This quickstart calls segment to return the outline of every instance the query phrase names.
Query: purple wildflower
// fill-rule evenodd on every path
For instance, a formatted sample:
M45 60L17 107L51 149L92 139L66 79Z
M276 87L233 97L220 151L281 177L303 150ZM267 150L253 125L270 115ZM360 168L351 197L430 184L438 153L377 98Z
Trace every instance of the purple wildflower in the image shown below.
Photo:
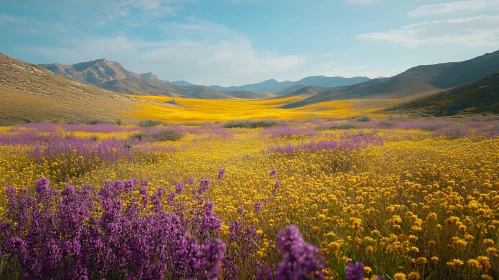
M275 184L273 192L274 195L277 195L278 192L281 187L281 181L277 181Z
M234 260L232 256L225 256L225 257L222 264L222 271L223 279L229 280L233 280L237 279L238 268L237 265L234 264Z
M227 169L223 168L219 170L218 173L218 177L216 177L220 180L223 179L224 176L226 172L226 170Z
M280 231L277 237L277 244L283 256L283 260L279 263L276 274L275 279L279 280L290 279L324 279L324 275L322 271L325 267L324 263L314 255L320 252L318 248L305 242L302 237L298 228L294 225L290 225Z
M363 280L364 278L364 265L360 262L348 262L346 266L346 279L349 280Z
M277 169L272 169L270 172L270 178L274 179L275 177L276 179L277 173Z
M225 243L221 239L217 239L213 242L207 242L204 247L205 259L203 266L202 273L202 278L205 279L213 280L217 279L221 272L220 270L220 266L224 260L226 247Z
M191 176L186 179L186 184L193 185L194 183L194 178Z
M35 186L36 191L39 195L43 195L48 193L49 189L49 180L45 178L41 178L36 181L36 188Z
M170 194L169 192L167 203L168 201L168 205L173 206L174 206L175 202L176 193L175 192L171 192Z
M258 201L254 203L254 212L257 213L261 212L262 208L262 203L259 201Z
M175 193L179 194L184 192L184 184L182 182L176 181L175 182Z
M200 182L200 186L198 190L198 194L202 194L207 191L210 187L211 181L208 179L202 179Z

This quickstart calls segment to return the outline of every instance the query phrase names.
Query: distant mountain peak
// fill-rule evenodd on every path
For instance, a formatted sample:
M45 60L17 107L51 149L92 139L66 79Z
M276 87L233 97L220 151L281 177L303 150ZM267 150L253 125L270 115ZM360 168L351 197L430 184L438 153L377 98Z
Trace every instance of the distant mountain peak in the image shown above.
M191 83L184 80L180 80L178 81L171 81L172 84L174 84L182 86L196 86L196 84Z
M111 61L103 58L85 62L83 62L71 65L53 64L45 64L41 65L55 74L57 74L67 78L81 82L98 85L109 81L125 79L129 77L139 77L139 74L134 73L126 70L120 63Z
M286 94L289 90L301 87L291 87L294 86L312 86L335 87L342 86L351 85L364 82L371 80L366 77L355 77L351 78L337 77L315 76L310 76L298 81L284 81L280 82L274 79L270 79L259 83L245 85L239 86L223 87L219 86L211 86L214 88L231 91L251 91L259 93L267 93Z
M146 73L142 73L139 75L143 78L148 79L158 79L157 75L153 72L150 72Z

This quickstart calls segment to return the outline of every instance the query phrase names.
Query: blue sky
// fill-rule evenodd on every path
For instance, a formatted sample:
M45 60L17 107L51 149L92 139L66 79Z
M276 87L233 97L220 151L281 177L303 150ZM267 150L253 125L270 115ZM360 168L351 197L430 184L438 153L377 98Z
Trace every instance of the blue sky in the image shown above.
M257 82L273 78L280 80L298 80L309 75L343 76L366 76L373 77L394 75L416 65L464 60L499 49L499 0L466 0L462 1L438 0L43 0L0 0L0 51L15 58L34 63L54 63L71 64L101 58L119 62L128 70L136 72L155 72L163 80L185 80L200 84L236 85Z

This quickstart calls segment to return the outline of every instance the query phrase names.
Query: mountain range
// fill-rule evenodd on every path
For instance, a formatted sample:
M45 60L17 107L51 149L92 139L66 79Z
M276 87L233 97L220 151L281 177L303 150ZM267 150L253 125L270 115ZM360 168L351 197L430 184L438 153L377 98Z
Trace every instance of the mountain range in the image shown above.
M108 59L98 59L93 61L78 63L73 65L51 64L40 64L50 71L63 77L84 83L92 84L108 90L124 93L155 95L162 95L176 97L205 98L208 99L222 99L234 97L243 98L256 98L269 97L268 93L285 94L291 89L296 90L310 85L330 87L350 85L367 81L371 79L364 77L356 77L352 78L319 76L307 77L299 81L293 82L289 81L279 82L273 79L259 83L240 86L225 87L217 86L206 86L198 85L185 81L175 81L171 82L158 79L157 75L152 72L139 74L126 70L120 63L107 60Z
M260 93L264 93L268 92L282 95L288 93L290 88L297 90L309 86L335 87L342 86L346 86L365 82L371 80L367 77L356 77L350 78L338 77L310 76L297 81L287 81L279 82L274 79L267 80L263 82L239 86L223 87L215 85L211 87L221 90L230 91L250 91Z
M107 90L122 93L141 95L161 95L175 97L197 98L204 99L224 99L236 97L239 98L262 98L261 94L245 91L228 92L204 86L193 85L183 86L165 81L159 80L155 73L152 72L139 74L126 70L120 63L107 60L107 59L93 60L72 65L52 64L41 64L41 66L60 76L83 83L94 85Z

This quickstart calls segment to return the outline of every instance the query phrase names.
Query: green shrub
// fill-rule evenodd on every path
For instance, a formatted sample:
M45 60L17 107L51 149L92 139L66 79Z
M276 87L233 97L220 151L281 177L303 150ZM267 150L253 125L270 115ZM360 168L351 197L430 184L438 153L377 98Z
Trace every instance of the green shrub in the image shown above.
M5 120L1 120L0 118L0 126L13 126L14 124L13 122Z
M372 119L367 116L359 116L356 120L359 122L367 122L371 120Z
M344 123L340 124L337 124L330 127L328 128L331 130L345 130L354 129L355 127L355 125L348 123Z
M148 128L149 127L154 127L163 124L161 121L155 120L143 120L138 123L139 126L142 127Z
M137 133L131 136L132 139L137 139L141 141L158 142L172 141L176 141L180 139L182 136L178 131L171 129L164 129L150 134L142 132Z
M381 121L378 123L378 127L383 128L390 128L395 126L395 123L390 121Z
M249 120L239 120L237 121L230 121L226 123L223 127L226 128L255 128L268 127L278 125L277 121L273 120L259 120L255 121Z

